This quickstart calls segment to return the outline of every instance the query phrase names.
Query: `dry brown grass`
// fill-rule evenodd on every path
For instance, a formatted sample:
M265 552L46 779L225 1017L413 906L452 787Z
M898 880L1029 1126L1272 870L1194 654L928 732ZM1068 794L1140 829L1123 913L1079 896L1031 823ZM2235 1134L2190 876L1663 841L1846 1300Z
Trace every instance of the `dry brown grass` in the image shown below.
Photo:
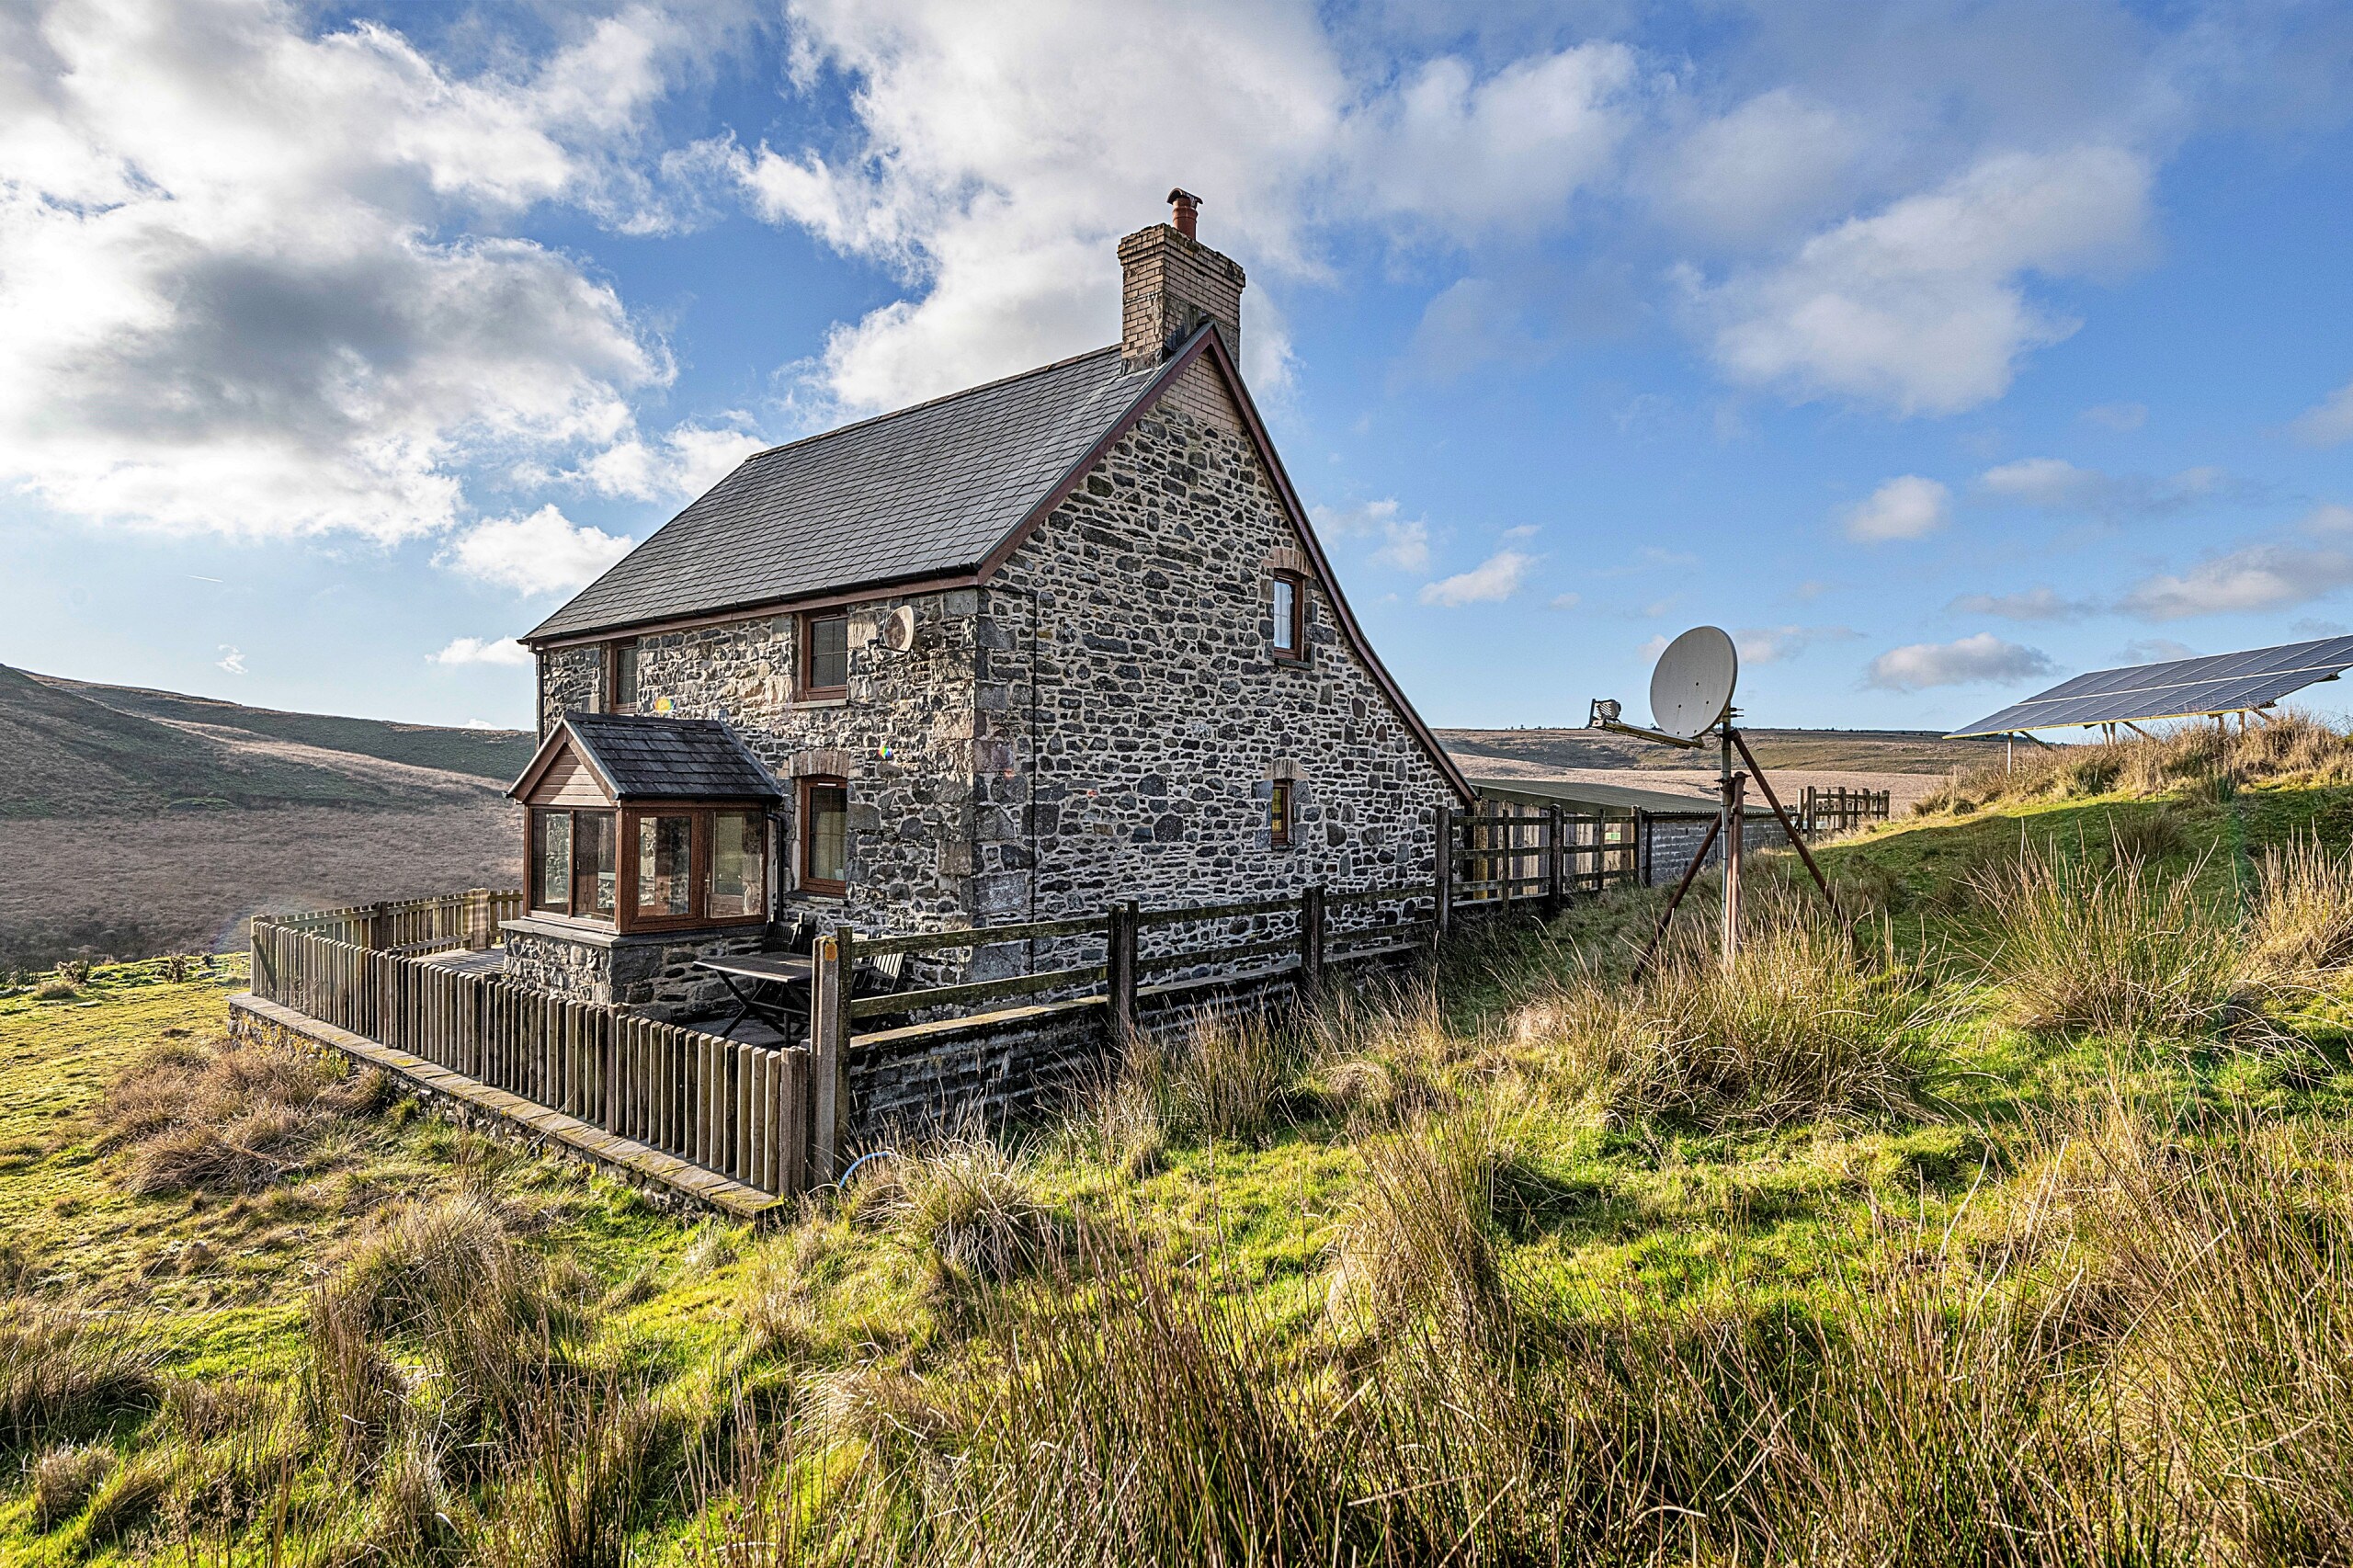
M2266 850L2258 868L2258 893L2245 933L2249 980L2272 988L2313 987L2353 960L2353 856L2324 848L2315 838L2304 838Z
M1968 770L1917 802L1921 813L1953 812L1964 814L2004 801L2084 799L2120 790L2134 794L2211 793L2215 781L2331 785L2353 782L2353 738L2316 720L2292 712L2268 724L2225 733L2206 723L2188 723L2154 737L2048 748L2020 747L2010 764L1991 764Z
M2241 966L2235 936L2198 892L2196 870L2170 877L2141 860L2124 857L2102 865L2083 854L2031 853L1977 877L1976 896L2001 920L1990 971L2011 996L2016 1022L2040 1033L2081 1030L2120 1035L2143 1032L2177 1037L2211 1030L2236 1014Z
M88 1500L113 1473L119 1460L110 1445L97 1441L57 1445L43 1451L29 1468L29 1489L34 1524L41 1530L51 1530L80 1512Z
M353 1072L338 1060L293 1046L222 1039L165 1042L131 1065L111 1085L97 1111L102 1147L129 1151L131 1189L144 1196L191 1190L253 1192L299 1171L337 1122L380 1109L389 1090L386 1079L374 1070Z

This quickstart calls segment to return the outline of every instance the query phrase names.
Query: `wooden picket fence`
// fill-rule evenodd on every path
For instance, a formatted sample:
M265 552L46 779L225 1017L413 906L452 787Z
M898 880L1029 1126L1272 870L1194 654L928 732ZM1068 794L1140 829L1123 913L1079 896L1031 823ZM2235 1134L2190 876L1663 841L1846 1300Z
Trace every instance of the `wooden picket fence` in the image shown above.
M1866 824L1889 821L1891 813L1891 792L1807 786L1802 790L1797 818L1801 829L1810 840L1843 832Z
M473 889L462 892L405 901L392 901L301 914L264 916L273 925L378 950L425 952L459 947L480 951L494 945L501 923L525 915L525 893L520 890Z
M563 998L501 978L460 972L402 951L376 949L261 916L252 929L252 984L256 995L773 1195L792 1195L809 1186L810 1070L805 1049L768 1050L645 1018L623 1009Z
M1540 806L1489 801L1469 813L1439 808L1438 834L1450 851L1440 858L1439 922L1442 927L1461 915L1519 912L1558 915L1569 897L1641 881L1639 821L1633 813L1585 812L1560 806Z

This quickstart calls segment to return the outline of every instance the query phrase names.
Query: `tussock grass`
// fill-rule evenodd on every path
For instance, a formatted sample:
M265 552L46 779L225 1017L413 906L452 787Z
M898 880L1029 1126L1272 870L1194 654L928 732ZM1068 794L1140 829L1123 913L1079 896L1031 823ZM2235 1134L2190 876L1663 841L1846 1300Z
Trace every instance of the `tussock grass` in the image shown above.
M1556 976L1517 1009L1512 1027L1517 1053L1571 1091L1593 1094L1614 1114L1689 1117L1710 1126L1772 1126L1829 1115L1883 1117L1915 1113L1942 1059L1937 1038L1943 1020L1912 974L1883 950L1866 960L1848 929L1792 901L1759 901L1733 970L1695 941L1667 947L1641 981L1621 984L1582 968Z
M82 1307L64 1301L21 1297L0 1301L0 1438L11 1447L55 1431L97 1428L113 1416L153 1405L160 1391L155 1372L163 1356L147 1325L136 1314Z
M36 1529L51 1530L80 1513L85 1505L115 1471L119 1458L111 1446L96 1441L55 1446L41 1452L29 1467L29 1494Z
M902 1153L887 1162L860 1202L861 1210L879 1212L890 1226L927 1246L940 1264L954 1274L993 1282L1031 1270L1053 1252L1058 1239L1056 1222L1024 1162L995 1140L969 1129Z
M2233 932L2198 891L2196 872L2169 878L2139 859L2125 858L2102 865L2081 854L2029 854L1975 879L1976 896L1999 918L1989 971L2008 994L2018 1025L2048 1035L2075 1029L2121 1035L2143 1032L2176 1037L2211 1031L2238 1012L2239 958Z
M1148 1165L1161 1141L1188 1143L1209 1140L1252 1142L1262 1140L1290 1119L1302 1052L1294 1032L1258 1014L1204 1008L1192 1016L1182 1034L1172 1040L1144 1034L1127 1042L1117 1072L1093 1093L1091 1116L1101 1138L1131 1151L1130 1162L1139 1167Z
M2245 942L2248 978L2256 983L2275 987L2307 987L2318 984L2353 960L2353 855L2325 849L2316 837L2306 836L2265 851L2258 866L2258 892L2246 925Z
M2176 794L2211 798L2216 779L2245 784L2339 785L2353 781L2353 738L2312 717L2291 713L2243 732L2220 733L2210 724L2191 722L2154 737L2049 748L2019 747L2007 767L1996 764L1972 770L1922 799L1915 810L1920 814L1965 814L1997 804L2086 799L2120 790L2142 795Z
M104 1147L127 1149L131 1162L131 1189L144 1195L190 1191L254 1192L302 1167L337 1123L381 1109L388 1082L374 1070L355 1073L319 1053L279 1044L223 1040L167 1041L119 1075L97 1111Z
M1472 1343L1492 1338L1501 1327L1509 1305L1495 1220L1496 1165L1506 1155L1499 1128L1487 1119L1466 1116L1423 1121L1363 1145L1364 1174L1342 1229L1331 1300L1342 1312L1357 1314L1386 1335L1428 1317L1449 1343Z

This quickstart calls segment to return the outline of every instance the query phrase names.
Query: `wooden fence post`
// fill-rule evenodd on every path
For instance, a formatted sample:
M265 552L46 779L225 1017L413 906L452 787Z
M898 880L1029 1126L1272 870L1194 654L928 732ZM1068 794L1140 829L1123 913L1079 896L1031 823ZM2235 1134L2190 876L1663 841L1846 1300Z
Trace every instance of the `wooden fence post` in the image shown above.
M1442 804L1435 808L1435 835L1434 881L1435 884L1434 944L1442 943L1450 931L1452 910L1452 893L1454 854L1454 813L1450 805Z
M1313 1007L1321 1002L1324 981L1325 929L1325 887L1318 882L1302 890L1299 920L1300 962L1298 988L1302 1004Z
M1138 948L1140 906L1135 900L1116 903L1108 913L1106 975L1107 1027L1113 1048L1123 1048L1136 1028Z
M847 927L837 927L816 942L812 1021L813 1119L810 1177L815 1183L832 1182L838 1176L847 1119L847 1059L851 1020L848 1016L854 960L854 938Z
M1567 848L1564 839L1565 821L1563 809L1556 803L1545 807L1546 836L1544 914L1548 920L1555 918L1563 912L1563 869Z

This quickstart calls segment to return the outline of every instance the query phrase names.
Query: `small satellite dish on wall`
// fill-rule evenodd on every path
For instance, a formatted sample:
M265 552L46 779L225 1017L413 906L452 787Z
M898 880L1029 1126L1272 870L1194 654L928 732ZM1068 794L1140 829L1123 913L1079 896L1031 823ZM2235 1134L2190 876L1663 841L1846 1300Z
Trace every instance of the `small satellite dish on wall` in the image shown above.
M1656 663L1651 687L1651 702L1654 724L1659 731L1682 740L1692 740L1724 719L1737 683L1737 653L1730 634L1714 626L1700 626L1683 632L1667 646Z
M916 619L913 606L902 605L892 611L882 623L879 637L885 648L893 653L906 653L915 644L916 630Z

